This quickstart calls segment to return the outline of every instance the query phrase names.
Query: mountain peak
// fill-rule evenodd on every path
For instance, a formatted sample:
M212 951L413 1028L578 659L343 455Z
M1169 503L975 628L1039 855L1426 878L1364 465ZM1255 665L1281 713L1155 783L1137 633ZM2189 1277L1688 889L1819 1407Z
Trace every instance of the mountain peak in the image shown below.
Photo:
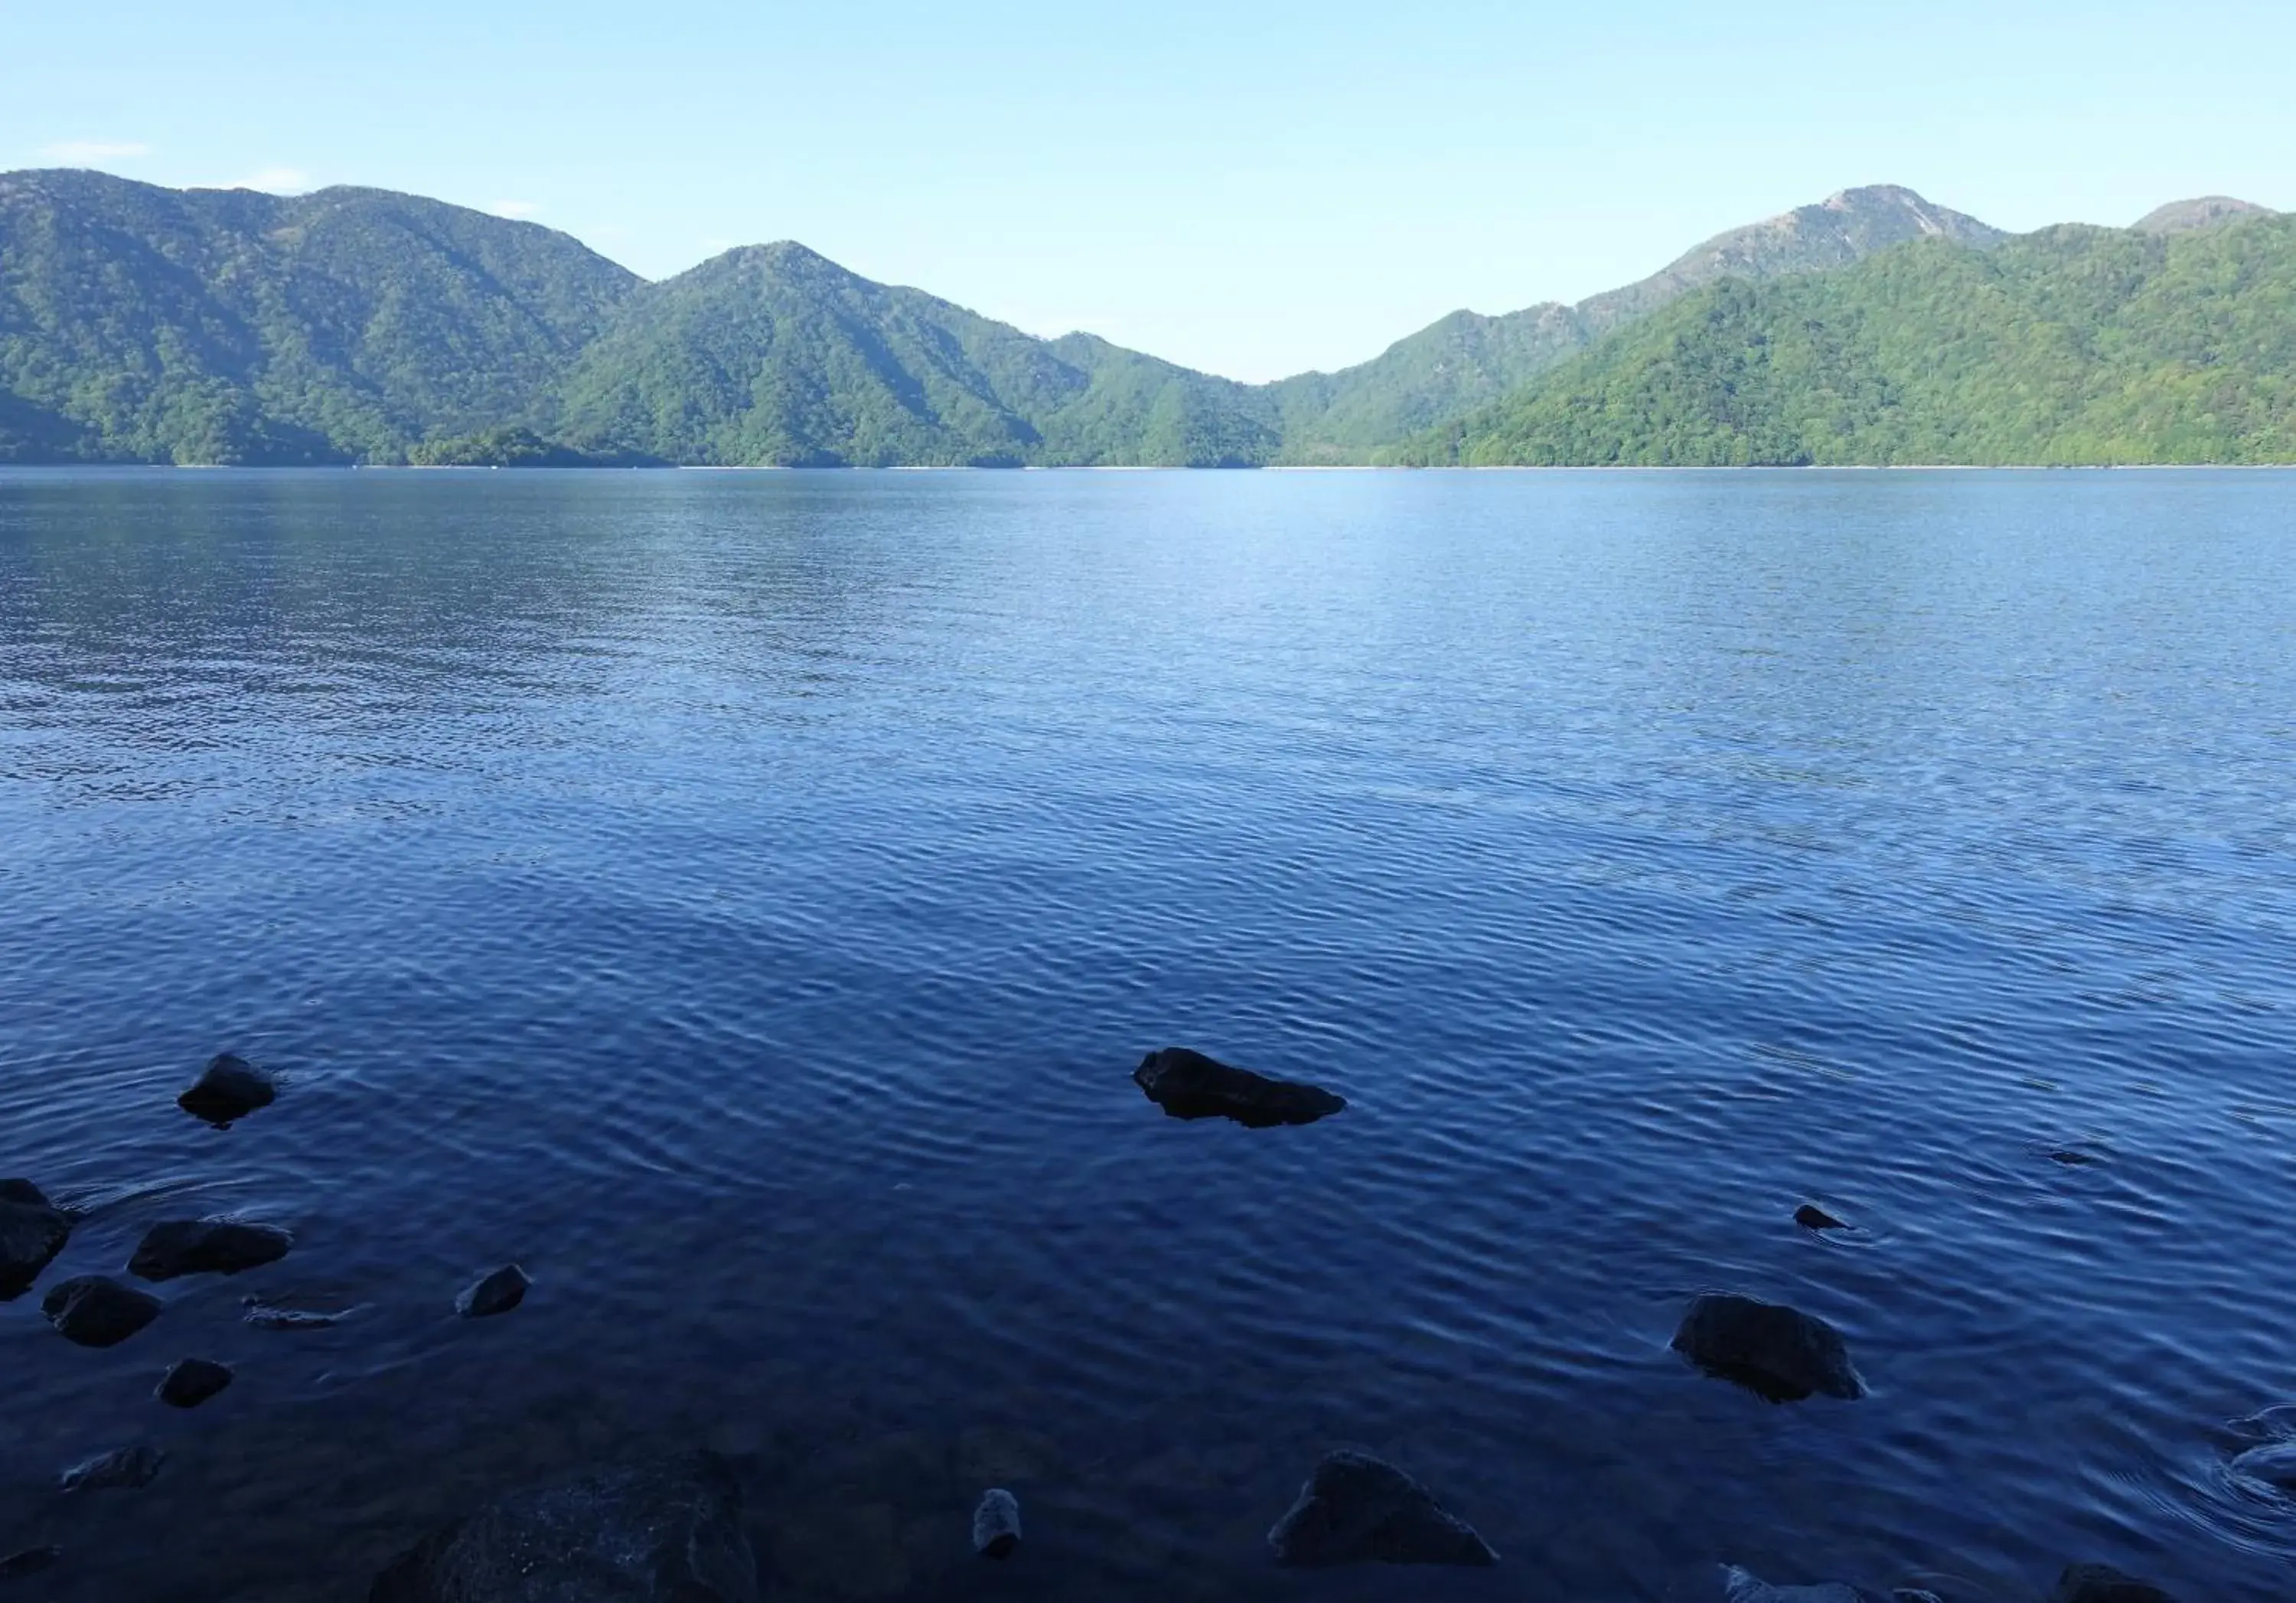
M2234 197L2214 195L2169 202L2153 210L2131 226L2135 231L2158 235L2214 227L2251 218L2280 215L2267 208Z
M1881 251L1923 237L1942 237L1981 248L2007 237L2002 230L1927 200L1911 189L1892 184L1846 188L1823 200L1715 236L1698 245L1647 279L1582 302L1577 309L1589 333L1597 335L1721 277L1765 278L1845 267Z

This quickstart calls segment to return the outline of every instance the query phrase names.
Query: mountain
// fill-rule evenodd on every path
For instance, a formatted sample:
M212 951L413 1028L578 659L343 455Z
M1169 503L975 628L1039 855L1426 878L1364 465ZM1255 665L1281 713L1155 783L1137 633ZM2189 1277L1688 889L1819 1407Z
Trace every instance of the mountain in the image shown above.
M2296 218L2266 215L2167 233L2062 226L1981 249L1943 237L1912 243L1838 271L1759 282L1727 278L1676 301L1497 403L1423 435L1398 456L1402 461L1561 464L2250 463L2296 461Z
M2221 197L2176 203L2128 230L2061 228L2014 238L1898 186L1861 187L1708 240L1648 278L1570 306L1548 302L1497 316L1456 312L1353 368L1250 386L1183 368L1081 333L1045 341L917 290L873 283L792 242L740 249L651 284L553 230L407 195L345 187L289 199L244 191L171 191L90 172L0 174L0 459L257 463L1236 465L1419 461L2248 460L2284 451L2290 314L2283 251L2291 219Z
M2003 232L1898 185L1876 185L1843 190L1827 199L1708 239L1649 277L1568 307L1550 302L1496 317L1460 311L1400 341L1374 360L1334 374L1303 374L1274 386L1285 422L1286 461L1353 460L1512 390L1614 331L1723 277L1760 279L1834 269L1914 240L1939 237L1984 248L2008 237Z
M632 295L611 326L577 358L561 387L550 425L579 451L693 463L808 465L1015 464L1219 465L1264 463L1279 444L1273 409L1250 388L1175 366L1081 334L1046 341L918 291L872 283L792 242L734 251Z
M2150 234L2167 234L2210 227L2226 222L2279 214L2249 201L2226 196L2209 196L2167 203L2146 214L2132 226L2136 231Z
M525 419L571 356L595 338L641 280L562 234L409 195L340 187L289 199L246 191L174 191L78 170L0 174L0 460L56 458L211 462L396 460L414 440Z

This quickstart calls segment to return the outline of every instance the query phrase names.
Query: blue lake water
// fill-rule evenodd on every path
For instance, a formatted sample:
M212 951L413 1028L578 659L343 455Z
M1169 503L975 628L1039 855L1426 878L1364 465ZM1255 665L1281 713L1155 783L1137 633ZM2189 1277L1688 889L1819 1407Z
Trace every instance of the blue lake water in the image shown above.
M243 1277L172 1281L152 1328L102 1352L58 1339L30 1295L0 1307L0 1551L53 1541L64 1560L18 1589L65 1600L356 1599L393 1552L496 1489L697 1443L732 1455L780 1599L1711 1600L1726 1559L1776 1580L1931 1585L1953 1603L2037 1603L2069 1560L2110 1560L2201 1603L2296 1594L2296 1503L2229 1473L2241 1419L2296 1395L2296 473L1153 474L0 473L0 1166L90 1212L49 1275L114 1271L156 1219L226 1211L291 1226L291 1256ZM1263 1536L1324 1448L1362 1444L1412 1471L1504 1555L1491 1572L1277 1570ZM1788 1299L1842 1328L1874 1394L1779 1407L1690 1369L1667 1345L1682 1306L1702 1288ZM1341 1090L1347 1112L1300 1130L1167 1120L1128 1079L1143 1052L1174 1043ZM172 1106L205 1058L230 1048L284 1077L278 1105L217 1132ZM170 1454L148 1489L60 1497L58 1469L136 1440ZM1029 1541L1007 1566L972 1558L965 1519L987 1484L1019 1492ZM151 1401L160 1370L191 1354L236 1364L234 1388L190 1414ZM457 1321L454 1293L511 1258L537 1279L516 1314ZM288 1334L242 1323L244 1295L359 1310L336 1328ZM1822 1239L1790 1220L1809 1200L1858 1227Z

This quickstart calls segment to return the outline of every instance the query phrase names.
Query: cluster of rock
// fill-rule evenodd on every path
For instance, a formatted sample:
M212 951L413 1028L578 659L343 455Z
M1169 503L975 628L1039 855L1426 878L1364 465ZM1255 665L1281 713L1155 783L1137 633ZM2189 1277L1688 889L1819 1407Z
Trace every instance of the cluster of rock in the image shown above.
M742 1525L741 1488L728 1463L714 1453L697 1452L597 1472L503 1497L422 1540L374 1580L369 1603L758 1603L760 1570ZM1363 1564L1489 1566L1499 1558L1485 1539L1404 1471L1365 1451L1343 1449L1324 1454L1267 1538L1277 1563L1300 1569ZM1804 1311L1731 1293L1704 1293L1688 1305L1670 1344L1696 1368L1781 1404L1824 1396L1850 1402L1868 1393L1839 1329ZM1149 1053L1132 1076L1145 1095L1175 1119L1225 1118L1254 1129L1308 1124L1346 1109L1345 1098L1316 1086L1270 1078L1179 1047ZM281 1260L293 1246L291 1233L276 1226L225 1218L163 1221L145 1232L127 1269L153 1284L196 1274L234 1275ZM54 1285L42 1310L65 1338L93 1348L117 1345L150 1326L163 1309L157 1296L104 1276L82 1275ZM75 1220L27 1180L0 1180L0 1301L28 1290L68 1244ZM177 1101L187 1112L222 1129L276 1100L275 1082L242 1058L217 1056ZM1933 1593L1906 1588L1882 1594L1835 1581L1780 1586L1733 1566L1723 1569L1724 1603L1942 1603ZM2078 1565L2064 1570L2048 1603L2174 1603L2164 1591L2104 1566ZM139 1444L100 1455L64 1472L65 1491L135 1488L157 1476L166 1455ZM1021 1504L1010 1490L992 1487L980 1496L971 1522L973 1550L987 1559L1008 1560L1021 1543ZM189 1410L221 1393L234 1379L228 1366L195 1357L175 1363L155 1390L162 1403ZM486 1319L518 1308L533 1283L515 1263L485 1274L455 1299L458 1316ZM2275 1427L2233 1467L2254 1482L2296 1493L2296 1430ZM248 1297L245 1319L266 1328L304 1329L336 1324L345 1313L281 1307ZM0 1582L56 1563L58 1550L43 1546L0 1559ZM1793 1220L1813 1232L1849 1229L1833 1213L1806 1203Z
M206 1217L161 1221L145 1231L125 1266L131 1276L154 1285L198 1275L232 1276L278 1262L293 1248L293 1234L278 1225L231 1218ZM156 1295L111 1276L86 1273L53 1283L41 1298L41 1311L58 1333L75 1344L102 1350L127 1342L160 1319L166 1304ZM68 1245L78 1218L26 1180L0 1180L0 1302L28 1292ZM184 1111L220 1130L276 1101L276 1081L242 1057L226 1053L211 1060L176 1102ZM64 1492L130 1490L148 1484L160 1474L167 1454L156 1447L140 1443L98 1455L65 1469L58 1482ZM231 1387L236 1374L228 1364L194 1356L173 1363L153 1390L156 1400L178 1410L197 1408ZM454 1309L465 1318L488 1318L517 1308L533 1282L514 1264L494 1270L457 1295ZM309 1329L340 1323L347 1312L281 1307L250 1296L243 1303L246 1322L267 1329ZM0 1582L45 1570L62 1557L54 1547L39 1547L0 1558Z

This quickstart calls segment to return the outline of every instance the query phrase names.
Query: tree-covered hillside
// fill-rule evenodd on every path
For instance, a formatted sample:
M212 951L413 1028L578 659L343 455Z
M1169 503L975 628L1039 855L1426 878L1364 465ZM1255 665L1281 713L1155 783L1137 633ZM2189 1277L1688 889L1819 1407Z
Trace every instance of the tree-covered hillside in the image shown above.
M560 389L550 427L577 448L702 464L809 465L1044 464L1211 465L1261 464L1278 443L1272 407L1250 388L1170 366L1082 335L1045 341L922 292L865 280L800 245L788 243L734 251L635 295L608 331L579 356Z
M2006 237L1998 230L1895 185L1846 189L1825 200L1707 239L1647 278L1568 307L1549 302L1496 317L1460 311L1400 341L1374 360L1332 374L1308 374L1273 385L1283 420L1283 461L1362 462L1424 429L1506 395L1607 334L1725 277L1759 279L1835 269L1913 240L1939 236L1984 248Z
M1429 463L1597 464L2258 463L2296 461L2296 216L2222 216L2165 233L2062 226L1980 251L1940 239L1910 244L1841 271L1754 284L1729 279L1680 300L1541 378L1509 399L1420 437L1398 459Z
M2169 204L2127 231L2067 227L2015 239L1899 187L1859 188L1706 241L1646 280L1570 306L1550 303L1497 316L1456 312L1356 367L1252 386L1182 368L1081 333L1042 340L916 290L873 283L794 243L734 250L662 283L647 284L560 233L415 197L344 187L291 199L245 191L173 191L80 171L0 174L0 460L249 463L1242 465L1374 462L1995 462L2291 459L2291 220L2223 196Z
M77 170L0 174L0 460L75 458L209 463L398 459L416 441L528 420L569 358L594 337L638 279L564 234L415 197L344 187L288 199L245 191L174 191Z

